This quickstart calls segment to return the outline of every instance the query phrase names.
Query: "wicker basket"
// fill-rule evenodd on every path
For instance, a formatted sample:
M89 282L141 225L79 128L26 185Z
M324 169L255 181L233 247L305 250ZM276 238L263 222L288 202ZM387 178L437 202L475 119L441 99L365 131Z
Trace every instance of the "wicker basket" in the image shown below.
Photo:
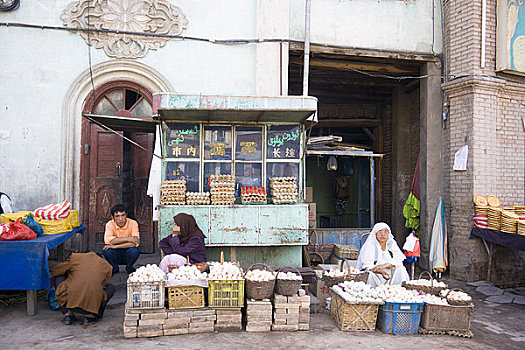
M439 293L443 290L448 288L446 287L440 287L434 286L434 279L429 271L424 271L419 275L418 279L420 279L423 274L425 273L429 275L431 282L431 286L429 287L425 286L421 286L411 285L409 282L411 281L406 281L402 282L402 286L409 290L419 290L424 292L428 294L432 294L438 296L439 296Z
M330 290L331 299L330 310L331 317L333 318L338 327L342 331L374 331L376 327L376 323L377 319L379 306L382 302L373 303L347 302L340 296L336 293Z
M359 254L359 249L356 247L352 245L347 245L335 244L334 250L334 254L337 258L344 259L357 259Z
M330 287L344 281L354 281L358 282L361 281L366 283L368 278L368 272L367 271L357 274L352 274L348 273L343 276L335 277L328 276L324 273L322 278L325 283L327 287ZM344 269L344 264L345 266L348 262L346 260L340 264L340 271L342 272Z
M276 279L275 292L277 294L288 296L292 296L296 294L299 290L302 284L302 280L290 280ZM279 269L280 272L285 272L285 270L291 270L297 274L301 275L299 271L295 268L285 268L287 267Z
M175 286L173 287L167 287L168 293L168 308L171 309L197 308L201 308L205 306L204 293L204 288L199 286Z
M132 309L151 309L164 308L165 294L164 281L158 282L127 282L127 308Z
M420 325L424 330L431 331L451 331L468 332L470 328L471 315L472 311L472 306L461 306L441 305L437 305L425 303Z
M307 246L308 252L311 254L316 254L320 255L323 259L321 263L323 263L329 259L334 249L335 244L323 243L320 244L318 234L316 230L311 230L309 238L309 242ZM312 236L315 236L315 243L312 242Z
M246 297L250 299L261 300L270 298L273 294L275 286L275 279L268 281L252 281L245 278L245 289ZM274 272L265 264L252 264L246 271L245 276L246 278L246 273L256 266L262 266L266 271Z

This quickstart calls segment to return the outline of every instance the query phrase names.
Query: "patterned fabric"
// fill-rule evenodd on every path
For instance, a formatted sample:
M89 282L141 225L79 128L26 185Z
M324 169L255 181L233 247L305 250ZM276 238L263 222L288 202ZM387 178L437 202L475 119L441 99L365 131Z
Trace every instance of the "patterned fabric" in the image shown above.
M67 218L70 212L71 204L67 200L61 203L52 204L45 206L39 208L34 211L34 216L47 220L59 220Z
M475 214L473 218L474 222L474 226L477 228L485 229L488 228L488 215L482 214Z

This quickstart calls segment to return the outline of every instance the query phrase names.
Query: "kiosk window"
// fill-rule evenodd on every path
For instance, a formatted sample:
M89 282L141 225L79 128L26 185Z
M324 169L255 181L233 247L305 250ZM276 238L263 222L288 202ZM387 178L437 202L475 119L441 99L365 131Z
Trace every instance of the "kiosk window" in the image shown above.
M232 128L228 126L204 126L204 160L232 160Z
M272 125L267 128L266 153L266 159L300 159L300 125Z
M185 179L186 183L187 191L192 192L199 192L199 170L200 166L199 162L166 162L166 180L170 180Z
M236 136L235 159L245 161L262 161L262 151L263 147L262 140L262 127L255 127L237 126L235 130L236 130Z
M200 158L200 124L167 123L168 129L166 132L166 158Z

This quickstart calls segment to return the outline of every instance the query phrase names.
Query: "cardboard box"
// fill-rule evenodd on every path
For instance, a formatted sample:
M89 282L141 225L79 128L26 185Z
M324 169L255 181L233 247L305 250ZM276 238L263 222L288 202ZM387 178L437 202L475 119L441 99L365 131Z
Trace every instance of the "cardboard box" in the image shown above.
M305 201L306 203L310 203L313 202L313 187L306 187L305 197Z
M320 303L321 308L324 308L326 305L326 298L330 297L329 291L329 287L326 286L325 282L321 279L316 279L316 282L314 283L309 284L309 288L310 292L316 296Z
M316 207L316 203L308 203L308 219L311 220L316 220L316 214L317 212Z

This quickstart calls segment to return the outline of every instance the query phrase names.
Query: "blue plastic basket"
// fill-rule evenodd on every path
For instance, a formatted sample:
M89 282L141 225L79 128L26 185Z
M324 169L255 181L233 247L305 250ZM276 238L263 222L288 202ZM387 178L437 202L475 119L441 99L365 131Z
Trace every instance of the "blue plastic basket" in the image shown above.
M382 332L392 334L417 334L419 329L422 311L423 311L424 303L398 303L386 302L385 304L380 306L377 321L377 328L381 330Z

